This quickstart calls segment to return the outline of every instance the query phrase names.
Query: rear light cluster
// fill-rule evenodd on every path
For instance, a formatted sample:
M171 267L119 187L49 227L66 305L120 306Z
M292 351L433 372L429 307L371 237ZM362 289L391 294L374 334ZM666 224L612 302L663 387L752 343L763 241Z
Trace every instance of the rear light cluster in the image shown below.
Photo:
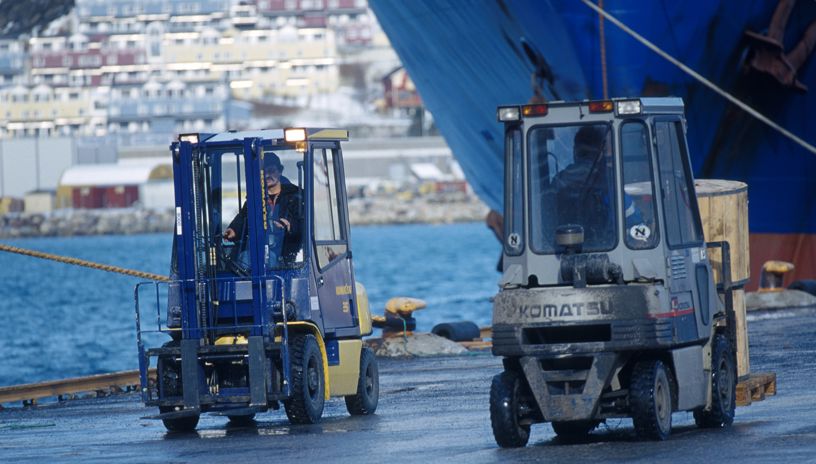
M636 115L641 113L642 107L640 100L620 100L618 101L606 100L588 102L588 108L590 113L610 113L614 111L618 116L625 115ZM513 106L503 106L497 108L497 118L499 122L505 122L518 121L523 117L540 117L545 116L549 113L549 108L547 104L531 104L533 105Z

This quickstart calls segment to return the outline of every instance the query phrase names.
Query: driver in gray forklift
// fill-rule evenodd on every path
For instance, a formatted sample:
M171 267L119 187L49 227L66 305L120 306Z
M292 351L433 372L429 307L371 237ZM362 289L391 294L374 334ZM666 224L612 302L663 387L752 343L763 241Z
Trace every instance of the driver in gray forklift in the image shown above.
M614 209L609 207L614 199L610 197L611 192L607 183L607 175L613 173L612 158L607 139L608 131L596 126L583 126L575 133L573 148L574 162L556 175L552 182L558 191L566 191L570 189L580 189L582 197L587 192L595 190L600 194L598 199L602 204L593 206L611 213ZM624 212L627 229L632 226L643 222L642 215L631 196L624 192ZM567 210L573 210L577 207L582 207L586 205L571 204L562 206Z
M289 179L282 175L284 168L278 156L272 152L266 152L263 159L264 180L266 189L265 195L267 206L266 214L267 226L267 245L269 245L269 257L270 265L276 267L280 262L287 263L295 261L300 245L301 216L300 203L301 199L300 188L293 184ZM246 238L248 234L246 217L247 213L247 206L246 201L241 209L225 231L223 237L227 240L235 242L241 237L242 254L245 254L246 245ZM248 264L246 257L242 256L238 259L244 264Z

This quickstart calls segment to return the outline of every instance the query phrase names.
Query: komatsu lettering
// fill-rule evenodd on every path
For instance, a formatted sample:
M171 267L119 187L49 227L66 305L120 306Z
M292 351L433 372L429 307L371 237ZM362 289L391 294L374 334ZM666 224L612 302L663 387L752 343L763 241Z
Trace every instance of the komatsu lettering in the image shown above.
M585 303L566 303L558 305L552 304L532 304L522 305L517 307L517 316L525 318L552 318L606 315L613 313L611 301L594 301Z

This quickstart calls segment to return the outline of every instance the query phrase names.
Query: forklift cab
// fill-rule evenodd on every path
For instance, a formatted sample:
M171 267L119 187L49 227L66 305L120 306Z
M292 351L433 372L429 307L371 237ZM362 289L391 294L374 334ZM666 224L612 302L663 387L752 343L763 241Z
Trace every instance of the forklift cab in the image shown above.
M213 412L243 419L283 403L292 423L314 423L321 417L324 396L345 396L351 414L373 414L378 394L376 360L361 338L372 331L366 292L354 279L341 146L348 137L347 130L295 128L291 129L182 135L171 145L176 203L171 280L166 289L166 309L161 308L159 282L136 287L137 333L144 403L159 406L160 417L170 431L193 429L201 412ZM172 340L157 348L146 347L146 332L169 334ZM157 327L142 325L143 311L155 305ZM158 382L147 381L152 358L156 360ZM155 301L147 297L155 286Z
M504 287L566 286L580 288L602 285L653 284L659 300L681 311L676 327L678 343L707 339L719 302L710 271L685 138L685 123L683 101L677 98L643 98L636 100L623 100L523 106L499 109L499 117L506 125L506 146L504 271L500 284ZM664 311L656 307L640 316L659 317Z
M723 381L720 398L709 382L713 364L723 368L722 375L735 379L733 311L719 299L718 290L730 298L730 288L718 288L713 281L705 244L685 136L684 105L680 98L645 98L598 101L564 102L498 107L498 118L505 128L505 191L503 271L493 309L493 354L504 357L505 373L495 378L490 402L494 433L501 446L520 446L526 443L525 427L507 421L514 413L502 405L526 400L502 396L520 385L531 395L526 423L552 422L557 433L586 433L608 417L634 417L637 432L647 438L666 438L670 429L672 410L693 410L702 423L733 420L733 381ZM635 388L651 383L656 372L666 381L660 406L641 397L644 391Z
M528 114L521 115L518 107L500 108L500 119L506 123L505 232L505 271L503 283L529 286L531 281L543 285L571 284L570 276L562 276L559 261L564 254L605 254L620 274L590 281L599 283L664 280L667 275L660 263L665 250L672 254L692 255L681 250L694 250L697 263L705 248L686 142L682 100L675 98L646 98L631 100L524 106ZM520 116L501 115L512 110ZM687 268L694 275L694 266Z
M263 326L272 319L270 310L280 312L281 288L290 289L285 302L288 319L314 322L323 331L338 335L360 334L354 293L349 290L355 286L350 253L344 177L340 142L347 139L347 130L288 129L284 131L230 132L213 135L198 134L182 135L173 148L177 164L192 167L176 169L176 238L174 242L178 281L209 279L221 282L220 293L211 301L216 305L214 327L222 322L231 327L231 322L248 323L249 332L260 334ZM196 321L196 300L188 297L177 306L188 315L181 320ZM190 324L180 327L182 338L197 337L196 329Z

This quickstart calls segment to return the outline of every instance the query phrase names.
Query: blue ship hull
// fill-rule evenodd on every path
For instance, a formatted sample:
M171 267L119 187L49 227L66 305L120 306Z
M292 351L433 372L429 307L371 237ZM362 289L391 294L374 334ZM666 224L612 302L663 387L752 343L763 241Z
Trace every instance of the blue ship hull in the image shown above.
M371 6L476 192L493 209L502 211L502 128L495 120L496 105L528 102L533 94L531 77L537 69L543 96L550 100L599 99L609 97L646 96L682 96L687 108L689 145L696 177L739 180L749 184L752 276L758 281L758 266L767 259L793 260L798 269L790 278L816 278L816 156L736 107L653 52L577 0L413 0L409 2L370 0ZM810 92L793 88L750 66L760 44L745 32L765 33L778 6L776 1L723 0L719 2L700 0L683 2L624 0L606 0L603 8L676 58L809 143L816 145L816 60L810 55L795 73L799 83L810 87ZM789 54L816 20L816 2L798 0L784 25L782 47ZM537 50L539 65L535 67L526 49Z

